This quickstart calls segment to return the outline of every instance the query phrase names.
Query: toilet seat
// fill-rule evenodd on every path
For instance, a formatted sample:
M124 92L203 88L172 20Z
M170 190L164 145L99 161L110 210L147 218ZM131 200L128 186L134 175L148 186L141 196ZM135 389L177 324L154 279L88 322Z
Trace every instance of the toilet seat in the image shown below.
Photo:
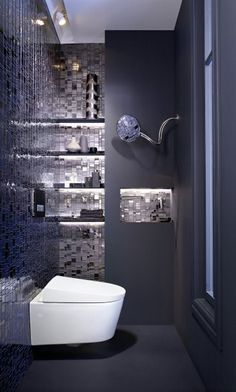
M104 303L118 301L123 298L126 292L124 288L113 284L102 282L81 279L77 279L68 277L60 276L55 276L44 288L41 292L41 301L47 303Z

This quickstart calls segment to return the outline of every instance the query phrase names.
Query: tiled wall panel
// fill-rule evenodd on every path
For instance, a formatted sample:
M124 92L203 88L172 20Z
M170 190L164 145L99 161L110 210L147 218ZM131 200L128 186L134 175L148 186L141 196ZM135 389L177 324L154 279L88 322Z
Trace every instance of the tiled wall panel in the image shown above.
M171 190L159 189L152 189L139 188L135 189L120 189L120 216L121 222L130 223L138 223L151 222L156 223L163 222L167 222L171 221L172 217L172 195Z
M60 242L59 265L59 271L60 275L76 277L82 277L86 279L99 280L104 280L104 223L77 225L79 224L60 223Z
M56 240L58 236L58 228L56 224L45 223L42 219L32 218L30 210L30 195L35 175L39 170L47 171L47 160L42 157L38 167L39 160L32 159L34 143L39 133L47 140L47 130L35 121L39 118L43 118L53 113L54 96L57 92L57 72L53 66L55 62L55 55L58 45L57 37L50 27L49 18L45 26L38 26L34 22L39 12L48 14L43 1L37 3L36 0L0 0L0 133L0 266L0 359L1 363L0 376L0 391L15 391L18 382L31 360L31 348L17 343L24 341L24 334L29 328L27 287L32 289L32 280L37 287L45 285L58 269L58 248ZM26 158L21 156L20 146L24 146ZM24 295L20 296L21 289Z
M54 151L58 151L65 152L66 147L71 140L72 136L75 136L78 143L80 142L80 138L83 134L88 138L88 147L96 147L97 151L104 152L105 148L105 144L104 133L105 129L104 125L100 125L95 127L88 124L89 125L78 126L80 125L69 125L61 126L54 124L44 124L47 128L48 132L48 137L45 139L43 134L38 133L37 138L35 141L34 146L36 152Z
M91 210L104 210L104 190L96 189L94 190L90 189L82 190L83 191L70 189L69 190L59 189L61 190L46 190L46 216L67 217L79 217L82 209Z
M48 156L49 151L64 151L74 131L70 126L61 127L57 124L44 120L86 117L86 77L89 72L98 74L99 88L99 117L104 117L104 45L96 44L60 46L51 24L44 1L32 0L0 0L0 139L0 232L0 339L0 391L15 391L18 383L31 360L31 347L11 343L26 342L25 332L29 331L28 291L32 289L32 281L36 288L44 286L52 276L59 272L68 276L70 272L74 276L103 280L104 274L104 228L79 229L71 226L69 233L62 231L57 222L48 222L41 218L33 218L31 214L31 192L34 187L42 185L51 186L57 183L82 183L97 169L104 183L104 159L88 160L83 156L78 161ZM97 129L85 127L76 129L76 136L88 134L89 146L104 152L104 125ZM38 26L35 21L39 12L47 16L45 26ZM76 249L76 261L74 264L74 249ZM85 242L83 238L85 231L87 236ZM17 322L19 329L14 328Z
M104 79L105 67L104 44L67 44L61 46L56 65L58 70L60 82L59 83L60 93L55 104L56 118L82 118L86 117L86 79L88 73L94 73L98 76L99 94L98 104L99 108L98 117L104 117Z

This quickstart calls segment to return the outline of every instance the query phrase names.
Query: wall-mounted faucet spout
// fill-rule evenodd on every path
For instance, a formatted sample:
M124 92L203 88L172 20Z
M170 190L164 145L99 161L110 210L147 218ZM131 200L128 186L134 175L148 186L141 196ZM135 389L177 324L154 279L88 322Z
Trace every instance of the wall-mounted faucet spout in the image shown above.
M145 133L141 132L141 127L137 119L134 117L130 115L125 114L118 120L117 125L117 132L120 138L124 141L128 142L132 142L136 140L137 138L141 136L154 145L159 145L162 143L163 137L163 133L166 126L170 121L177 121L181 118L178 114L165 120L161 125L159 129L157 137L157 141L156 141L151 138Z

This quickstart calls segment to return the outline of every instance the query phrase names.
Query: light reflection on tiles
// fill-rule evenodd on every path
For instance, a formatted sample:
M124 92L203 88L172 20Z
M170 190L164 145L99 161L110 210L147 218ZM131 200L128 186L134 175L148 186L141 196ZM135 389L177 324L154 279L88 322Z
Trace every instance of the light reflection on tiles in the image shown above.
M0 391L15 391L19 381L32 359L30 346L12 344L17 323L18 342L22 343L23 335L29 326L28 301L23 300L18 291L20 279L29 276L37 287L43 287L59 270L59 224L45 222L43 218L32 218L30 210L31 190L35 185L45 181L48 185L52 183L69 181L84 182L84 177L91 176L92 171L98 170L104 182L104 159L89 160L84 157L78 161L83 173L79 176L75 159L47 157L48 150L62 150L73 131L70 126L60 129L60 125L53 123L43 123L44 119L85 117L86 107L85 88L87 72L98 73L100 88L99 117L104 117L104 44L70 45L60 46L54 31L50 29L50 17L47 15L47 28L30 23L37 18L38 6L46 16L45 1L27 0L0 0L0 69L1 73L0 84L0 137L0 190L1 194L0 205L0 242L1 250L0 279L9 279L7 287L0 284L0 329L1 339L0 350L1 370ZM91 251L100 257L90 265L82 273L90 278L103 279L104 271L104 241L98 232L96 239L90 232ZM76 129L76 133L89 132L89 145L97 147L100 152L104 146L104 124L94 129ZM80 62L80 72L73 68L73 62ZM82 254L90 255L90 250L82 248ZM98 240L95 253L91 243Z
M42 219L34 220L30 212L30 190L34 176L38 169L36 160L26 159L17 160L16 155L22 144L30 155L34 148L34 143L40 131L41 136L47 138L47 130L39 124L33 126L37 118L45 118L54 114L53 101L57 91L56 72L52 66L54 62L59 43L54 32L47 22L47 29L42 28L30 22L37 17L39 2L43 13L47 16L47 10L42 2L18 0L0 0L0 92L0 141L0 212L0 245L1 249L0 272L0 360L1 364L0 391L16 391L18 383L32 359L30 347L19 343L25 343L24 334L29 328L28 299L25 303L25 293L33 288L29 283L28 290L22 280L29 276L29 282L34 281L36 286L45 285L58 269L58 248L56 240L58 233L57 225L44 223ZM41 174L47 170L47 163L44 156L40 163ZM16 126L15 121L22 125Z
M46 192L46 216L75 217L80 216L81 209L96 210L102 209L104 212L104 190L89 190L85 192L78 190L74 191L70 189L69 192L61 190L52 190L48 189Z
M158 223L171 221L171 212L172 194L170 189L158 189L139 188L135 189L120 189L120 216L121 222L130 223L155 222Z
M104 224L102 223L77 224L69 223L60 223L60 239L59 262L59 273L64 276L69 276L88 279L104 280Z

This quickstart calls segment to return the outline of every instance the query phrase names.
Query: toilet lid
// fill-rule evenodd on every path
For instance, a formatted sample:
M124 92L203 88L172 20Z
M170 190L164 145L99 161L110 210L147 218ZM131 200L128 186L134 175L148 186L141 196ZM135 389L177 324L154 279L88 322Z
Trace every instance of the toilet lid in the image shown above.
M59 276L55 276L44 288L41 292L41 298L43 302L52 302L61 303L65 302L80 303L96 303L111 302L119 300L124 297L125 293L125 289L120 286L103 282L94 281L74 278Z

